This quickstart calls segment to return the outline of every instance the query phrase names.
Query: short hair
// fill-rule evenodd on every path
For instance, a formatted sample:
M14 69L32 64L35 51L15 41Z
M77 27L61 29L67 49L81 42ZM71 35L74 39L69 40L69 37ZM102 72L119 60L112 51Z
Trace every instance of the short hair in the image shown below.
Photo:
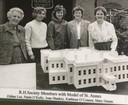
M72 11L72 15L74 15L74 12L77 11L81 11L82 15L83 18L84 10L81 6L77 6L75 7L74 7Z
M56 12L59 11L63 11L63 18L65 18L66 13L66 9L62 6L64 5L56 5L52 13L52 17L57 18L56 16Z
M47 12L45 8L41 7L35 7L32 14L32 17L35 18L37 17L37 14L40 14L43 10L45 14L45 18L46 16L46 12Z
M23 10L17 7L13 7L15 8L11 8L7 13L8 20L10 18L14 11L15 11L21 14L21 21L24 17L24 13Z
M104 13L105 17L107 14L107 9L106 11L105 7L101 6L97 6L99 7L96 7L94 11L94 15L96 15L96 13L99 9L100 10Z

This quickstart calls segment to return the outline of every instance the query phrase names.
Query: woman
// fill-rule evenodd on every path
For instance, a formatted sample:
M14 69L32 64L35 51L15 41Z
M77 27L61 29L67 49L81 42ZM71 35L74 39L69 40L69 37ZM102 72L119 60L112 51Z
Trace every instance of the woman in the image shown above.
M25 40L25 30L22 26L18 25L21 20L22 20L24 16L24 12L19 8L15 7L15 8L10 9L7 14L8 20L10 20L6 23L2 25L0 25L0 64L12 64L21 63L25 63L27 59L26 49Z
M82 19L84 13L84 9L82 7L78 6L76 7L74 7L72 11L74 19L75 20L70 21L68 24L68 29L67 27L68 31L68 35L69 47L71 48L75 48L84 47L88 46L88 26L90 23L89 21L85 20Z
M67 48L67 23L64 19L65 15L66 15L66 11L64 7L61 5L57 5L54 9L54 11L52 13L52 21L49 22L48 27L47 40L49 47L53 50L55 50Z
M34 61L35 59L36 63L40 63L40 50L42 49L46 49L48 45L46 39L47 27L46 23L42 22L42 21L46 16L46 9L42 7L37 7L35 8L34 9L32 15L34 19L26 24L25 29L26 29L25 38L26 43L27 47L27 49L30 60Z
M113 24L110 23L105 20L107 13L106 9L104 7L100 6L98 7L96 7L94 13L96 20L96 21L90 24L88 28L89 32L89 46L92 48L94 48L98 50L108 50L115 51L117 46L117 39L115 31Z

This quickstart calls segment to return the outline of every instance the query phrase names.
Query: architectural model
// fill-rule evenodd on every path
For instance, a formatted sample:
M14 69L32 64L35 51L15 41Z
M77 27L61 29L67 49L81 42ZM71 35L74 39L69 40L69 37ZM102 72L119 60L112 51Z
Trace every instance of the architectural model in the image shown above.
M97 86L103 86L106 90L111 91L116 90L117 86L116 87L116 83L128 81L128 57L124 55L118 55L118 53L117 52L107 51L99 51L85 47L83 48L75 49L55 50L41 50L41 64L44 73L49 73L49 84L62 84L67 83L68 85L73 84L76 88L76 89L88 87Z

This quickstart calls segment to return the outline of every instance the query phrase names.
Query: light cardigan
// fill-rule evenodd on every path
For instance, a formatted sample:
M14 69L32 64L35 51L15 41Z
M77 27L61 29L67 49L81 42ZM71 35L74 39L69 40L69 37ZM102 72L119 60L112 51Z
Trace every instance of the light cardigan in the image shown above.
M47 25L43 22L39 22L35 20L34 20L30 21L30 22L26 24L25 29L26 30L25 35L25 40L28 52L29 55L32 55L33 54L32 49L33 48L43 48L48 46L46 39L47 27Z
M110 23L106 21L103 21L103 24L102 24L100 29L96 20L95 22L91 23L88 28L89 34L89 47L94 48L94 43L101 42L105 42L112 41L111 48L112 51L115 51L117 46L117 37L115 32L115 28L114 28L113 24Z

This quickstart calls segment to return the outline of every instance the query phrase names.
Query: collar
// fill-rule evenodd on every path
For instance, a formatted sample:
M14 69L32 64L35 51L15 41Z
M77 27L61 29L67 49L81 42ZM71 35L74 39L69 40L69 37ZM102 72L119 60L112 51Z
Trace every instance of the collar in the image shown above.
M8 22L4 24L4 27L5 31L9 31L13 29L13 28L9 26L9 22ZM16 27L17 31L22 31L22 29L18 24Z
M78 24L77 25L75 20L72 20L72 24L75 28ZM84 23L83 25L83 20L82 18L79 24L81 26L82 25L83 27Z
M52 17L52 20L59 23L64 23L66 21L64 19L60 20L56 18Z
M103 20L103 23L101 25L103 26L105 24L105 20ZM97 26L98 24L98 22L96 21Z
M78 24L76 21L76 25L79 26L81 25L81 20Z

